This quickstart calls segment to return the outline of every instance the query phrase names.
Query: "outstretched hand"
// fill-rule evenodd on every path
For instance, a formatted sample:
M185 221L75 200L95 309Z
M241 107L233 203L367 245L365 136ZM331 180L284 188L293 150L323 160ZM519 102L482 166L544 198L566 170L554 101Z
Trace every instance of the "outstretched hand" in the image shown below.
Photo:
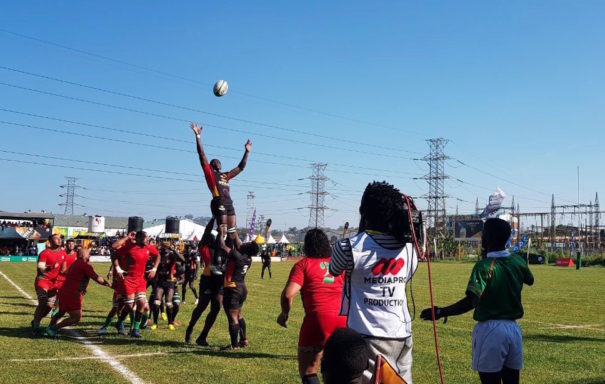
M420 318L424 320L432 320L432 312L431 308L427 308L422 310L420 314ZM436 320L440 319L442 314L442 310L438 307L436 306L434 307L435 315L435 320Z
M193 130L196 135L200 135L202 130L202 126L198 126L197 123L191 122L190 124L190 128Z
M288 314L284 314L285 313L281 312L277 319L277 323L281 326L285 328L287 328Z
M245 148L246 152L250 152L251 150L252 142L248 139L245 145Z

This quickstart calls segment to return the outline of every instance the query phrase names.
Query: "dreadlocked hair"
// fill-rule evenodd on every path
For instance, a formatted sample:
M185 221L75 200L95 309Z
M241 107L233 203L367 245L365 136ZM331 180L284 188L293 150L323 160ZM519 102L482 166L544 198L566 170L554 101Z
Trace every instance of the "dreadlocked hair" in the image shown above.
M321 229L317 228L313 228L308 231L305 236L304 241L304 245L303 249L306 257L313 258L322 258L331 256L331 250L330 243L327 236Z
M386 233L391 235L404 243L404 234L408 231L409 223L406 207L400 191L392 185L384 181L379 183L375 181L367 185L362 198L359 210L361 217L360 230L370 229Z

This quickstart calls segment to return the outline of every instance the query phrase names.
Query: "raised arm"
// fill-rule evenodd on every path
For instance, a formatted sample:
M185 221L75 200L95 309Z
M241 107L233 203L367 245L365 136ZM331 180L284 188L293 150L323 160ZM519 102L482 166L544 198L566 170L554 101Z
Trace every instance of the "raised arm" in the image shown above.
M240 162L236 168L232 169L229 173L229 178L232 178L236 176L243 171L246 166L250 149L251 151L252 142L248 139L245 145L245 151L241 161Z
M203 146L201 140L201 135L202 127L197 125L197 124L192 122L190 125L191 129L195 132L196 138L197 150L201 166L203 167L208 165L209 162L203 149Z

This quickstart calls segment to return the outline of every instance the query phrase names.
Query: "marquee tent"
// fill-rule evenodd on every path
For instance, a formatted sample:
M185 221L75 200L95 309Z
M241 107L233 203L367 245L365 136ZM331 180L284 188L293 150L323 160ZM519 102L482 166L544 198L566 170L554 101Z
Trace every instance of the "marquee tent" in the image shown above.
M282 236L280 240L277 242L280 244L288 244L290 243L288 239L286 238L285 234L282 234Z
M179 223L179 232L181 240L192 241L198 241L202 238L205 228L204 226L197 224L190 220L182 219ZM144 228L144 229L150 237L157 237L165 234L165 224L160 225ZM213 234L217 234L216 230L212 230Z

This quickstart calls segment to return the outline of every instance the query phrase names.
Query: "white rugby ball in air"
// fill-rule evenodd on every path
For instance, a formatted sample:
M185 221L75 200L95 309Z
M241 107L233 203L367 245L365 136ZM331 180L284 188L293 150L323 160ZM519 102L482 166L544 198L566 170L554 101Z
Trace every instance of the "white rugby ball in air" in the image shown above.
M220 97L224 96L228 91L228 85L227 81L223 80L218 80L215 84L213 88L213 92L215 96Z

